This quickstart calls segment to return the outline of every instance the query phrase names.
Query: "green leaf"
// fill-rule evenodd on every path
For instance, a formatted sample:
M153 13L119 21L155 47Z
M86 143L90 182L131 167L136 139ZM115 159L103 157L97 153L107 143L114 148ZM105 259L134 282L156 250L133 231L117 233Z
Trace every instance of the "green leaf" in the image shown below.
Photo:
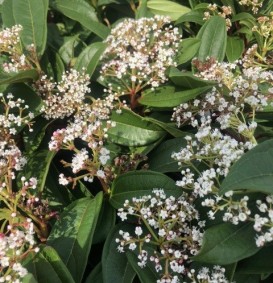
M99 62L100 58L104 51L106 47L106 44L102 42L96 42L85 48L76 60L74 68L80 72L83 68L86 69L86 73L91 77L93 74Z
M252 22L253 22L253 25L256 21L256 20L254 16L249 13L245 12L241 12L243 13L239 13L233 16L232 18L232 22L234 22L244 20L248 20Z
M200 45L200 39L194 38L185 38L187 39L183 39L181 43L179 48L179 52L177 56L179 65L183 64L191 60L197 53L199 49Z
M43 198L48 200L49 205L56 210L60 211L61 210L68 205L75 199L71 193L75 191L74 190L72 191L65 186L61 185L58 183L59 173L53 163L50 167L44 188L43 193Z
M36 255L33 251L25 261L24 265L28 270L35 278L39 283L46 283L50 282L59 283L75 283L69 271L60 258L57 253L52 247L46 246L40 246L40 251ZM34 281L25 281L31 283Z
M108 36L109 32L109 30L106 26L99 22L96 13L95 9L85 1L83 0L55 0L53 3L55 8L66 16L73 20L77 21L92 32L94 33L103 39L104 39Z
M102 267L101 261L89 274L84 282L85 283L92 283L99 282L97 283L103 282Z
M175 25L177 25L181 23L188 22L192 22L196 23L200 25L203 25L204 23L204 17L203 12L195 11L194 10L185 14L178 18L176 22L175 21Z
M32 132L28 132L30 131L28 129L24 130L23 134L24 146L27 153L29 154L37 150L41 143L45 135L45 132L48 126L51 122L41 117L37 117L32 126Z
M108 134L110 140L115 143L127 146L141 146L150 144L156 141L161 138L165 135L165 131L161 128L151 123L146 121L140 116L136 114L130 110L123 109L121 114L116 114L118 113L113 112L111 117L112 121L116 122L116 126L109 129Z
M94 198L83 198L75 201L67 207L61 215L58 221L54 225L48 239L47 244L55 248L61 258L71 273L76 282L81 282L87 262L98 217L102 201L102 193L100 193Z
M8 13L6 17L3 18L4 26L10 27L15 24L19 24L23 26L23 29L21 33L21 39L25 47L27 47L34 43L38 55L42 55L45 49L47 38L47 18L48 4L48 0L43 0L39 1L35 0L18 0L14 1L6 0L3 5L4 10ZM11 2L13 3L6 3Z
M177 86L182 87L188 89L202 88L208 86L212 86L216 85L216 82L213 81L203 80L195 76L190 72L185 72L179 71L176 67L175 69L174 67L170 69L169 76L170 80Z
M64 62L68 65L71 64L71 63L74 58L74 52L76 47L79 43L79 36L77 33L77 35L66 37L65 40L64 44L60 47L59 52L60 56Z
M42 192L44 188L49 168L50 165L53 158L55 154L56 153L48 150L40 150L30 153L32 154L26 155L28 161L26 165L24 166L23 170L20 174L21 176L25 176L26 178L27 179L31 177L36 177L38 181L37 190L40 192Z
M157 125L173 136L176 137L181 137L185 135L185 133L178 129L174 123L165 123L156 119L154 119L150 117L144 117L145 120Z
M229 264L236 262L240 260L248 257L256 253L259 249L255 243L255 232L253 228L253 223L244 223L240 225L234 225L230 223L223 223L214 226L206 230L204 234L203 242L202 247L200 251L192 260L197 261L222 265Z
M30 70L28 70L20 71L16 73L1 73L0 76L1 76L0 80L0 84L7 84L24 82L28 82L37 80L39 75L38 76L38 72L34 69Z
M23 283L38 283L33 275L34 274L28 273L27 275L23 277L22 282Z
M229 173L222 183L220 193L223 194L228 191L233 190L237 190L246 189L251 191L262 192L269 194L272 194L273 190L272 184L273 184L273 140L271 139L260 144L244 154L230 169Z
M116 217L116 213L115 209L111 206L108 199L104 199L102 203L102 205L98 219L96 228L94 234L93 240L93 244L96 244L105 241L109 233L114 226L115 225Z
M147 4L147 0L140 0L139 3L136 13L136 19L139 19L144 17L148 18L149 17L153 17L153 15L148 9Z
M15 25L17 25L16 24L13 13L13 3L14 1L9 0L5 0L2 5L2 11L1 15L3 23L5 27L11 27Z
M244 40L238 37L234 37L228 36L227 38L227 42L226 55L228 59L229 62L234 62L234 61L239 59L241 56L244 50Z
M149 261L145 267L146 268L141 268L138 264L138 256L136 252L128 251L127 250L126 255L128 260L130 264L133 268L137 274L141 282L141 283L145 283L158 282L159 277L160 277L159 273L157 273L153 264ZM153 250L149 249L148 248L148 253L151 254L153 254Z
M208 57L212 57L220 62L224 60L226 50L227 38L226 24L225 19L219 16L213 16L204 24L198 33L197 38L201 39L201 42L197 58L201 61L205 61Z
M156 15L164 15L168 16L174 21L176 20L182 15L189 12L190 10L191 9L187 7L172 1L164 0L148 0L147 5L148 9L153 13Z
M177 187L174 180L167 176L161 173L152 171L144 171L140 170L126 173L119 176L115 179L112 185L110 198L110 202L116 209L123 207L125 200L130 200L134 197L138 197L149 194L156 188L163 188L165 192L168 196L172 196L179 197L182 193L181 189Z
M169 140L166 141L162 143L153 151L150 153L148 161L150 171L151 170L163 173L172 172L177 172L181 171L181 169L178 164L178 161L175 160L171 157L172 153L180 151L181 148L185 147L187 143L184 137L176 138Z
M273 246L266 246L259 251L253 256L239 262L239 263L236 270L237 273L250 274L252 274L273 273L273 262L272 260Z
M197 97L197 96L206 92L210 90L211 88L212 87L208 86L197 88L190 89L188 90L176 91L176 88L173 86L161 86L163 87L159 87L154 90L149 89L143 92L141 98L139 99L139 103L143 105L154 107L168 108L172 108Z
M50 77L54 78L55 81L61 81L63 73L65 72L65 67L62 59L60 55L55 51L52 48L48 47L46 51L46 52L42 58L42 60L40 63L45 73Z
M120 238L119 230L133 231L133 228L127 224L123 224L116 225L109 234L104 245L103 250L102 259L103 283L131 283L135 277L135 273L134 271L128 262L125 253L119 253L117 249L118 244L116 242L116 238Z
M233 279L233 282L240 283L261 283L261 280L260 275L248 274L239 274L235 273L235 275Z

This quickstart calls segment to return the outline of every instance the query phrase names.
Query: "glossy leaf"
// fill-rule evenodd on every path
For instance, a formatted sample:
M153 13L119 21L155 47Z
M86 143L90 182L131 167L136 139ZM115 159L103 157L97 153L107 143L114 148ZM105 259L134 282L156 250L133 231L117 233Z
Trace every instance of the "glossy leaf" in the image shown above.
M198 24L201 25L204 23L204 17L203 12L201 12L193 10L187 13L186 13L180 17L179 17L175 23L175 25L177 25L181 23L188 22L193 22Z
M30 70L20 71L16 73L1 73L0 84L7 84L25 82L30 82L35 80L38 79L38 72L34 69Z
M227 39L226 24L225 19L219 16L213 16L203 25L199 32L197 36L201 41L199 50L197 58L201 61L205 61L209 56L221 62L225 56Z
M179 48L179 52L177 56L178 60L178 65L183 64L191 60L197 53L199 49L200 45L200 39L194 38L185 38L187 39L183 39L181 43Z
M66 206L70 204L75 198L72 193L74 190L73 191L65 186L59 184L58 181L59 177L59 173L54 164L51 164L46 180L45 185L43 191L43 197L48 200L49 205L53 208L57 210L62 210Z
M242 13L239 13L233 16L232 18L232 22L234 22L244 20L248 20L254 23L255 23L255 17L249 13L245 12L240 12Z
M32 126L32 132L28 132L30 131L28 129L24 130L23 135L25 149L27 152L29 154L37 150L41 143L45 135L45 132L47 128L51 122L39 116L34 122Z
M139 19L143 17L149 18L147 17L152 17L153 15L148 9L147 4L147 0L140 0L139 3L139 5L136 12L136 19Z
M8 0L4 0L2 6L2 11L1 15L3 23L5 27L11 27L15 25L16 24L13 13L13 1Z
M197 88L186 90L176 91L175 87L171 86L161 86L163 87L159 87L154 90L150 90L144 91L139 101L142 105L150 106L152 107L171 108L179 105L197 97L197 96L206 92L212 88L208 86Z
M64 62L68 65L71 64L74 59L74 52L76 47L79 43L79 38L78 40L79 35L78 34L76 35L65 38L65 40L64 44L60 47L59 52L60 56Z
M250 274L239 274L235 273L235 275L233 279L233 282L240 283L261 283L261 278L260 278L261 276L260 275ZM264 283L266 283L265 281Z
M98 219L96 228L94 234L93 240L93 244L104 242L112 228L114 227L116 219L116 213L115 209L111 206L108 199L104 199L102 203L102 205Z
M227 176L222 183L220 193L223 194L228 191L233 190L237 190L246 189L253 192L254 191L267 193L272 195L273 189L272 185L273 181L273 174L272 170L273 166L273 140L271 139L260 144L255 147L251 150L247 152L231 167L229 172Z
M241 38L228 36L227 38L227 42L226 55L228 59L229 62L234 62L234 61L239 59L241 56L244 50L244 42Z
M84 283L88 283L103 282L102 268L102 264L100 262L89 274L84 282Z
M62 261L57 253L52 247L46 246L41 246L38 254L32 252L28 257L26 261L25 266L28 270L35 278L39 283L46 283L50 282L59 283L75 283L69 271L65 265ZM32 283L33 278L29 278L32 280L26 282Z
M187 89L202 88L208 86L212 86L216 85L216 82L203 80L193 75L192 72L184 72L180 71L176 68L171 68L170 70L169 77L172 82L177 86L182 87Z
M238 225L234 225L230 223L224 223L217 225L213 226L205 231L203 241L202 247L200 251L193 259L197 261L208 263L223 265L233 263L250 256L256 253L259 249L255 243L255 236L256 232L254 231L252 223L245 223Z
M119 230L133 231L133 228L127 224L121 224L115 226L109 234L103 248L102 261L103 283L129 283L133 282L135 275L134 271L128 262L125 253L120 253L116 250L118 245L115 239L120 237Z
M160 127L170 134L175 137L181 137L185 135L185 133L178 129L174 123L165 123L156 119L154 119L150 117L144 117L144 120L151 122L154 124L158 125Z
M252 274L254 274L273 273L273 263L271 259L272 257L273 249L273 245L264 247L253 256L239 262L238 266L236 270L237 273Z
M187 143L183 136L182 138L177 138L169 140L166 141L162 143L153 151L150 153L148 161L150 171L151 170L163 173L172 172L177 172L181 171L180 167L178 165L178 161L174 160L171 156L173 152L179 152L181 148L185 147Z
M92 240L100 210L102 201L102 193L100 193L94 198L83 198L75 201L67 207L61 215L58 221L54 225L48 239L47 244L55 248L61 258L71 273L76 282L80 282L83 276L87 262L90 249L91 248Z
M53 158L55 154L55 152L47 150L38 150L26 156L28 161L23 170L21 174L27 178L36 177L38 181L37 190L40 192L42 192L44 188L49 168L50 165Z
M140 146L147 145L156 141L161 138L165 135L165 131L161 128L151 123L146 121L140 116L129 110L123 109L121 114L113 113L111 117L116 124L116 126L109 129L108 134L111 141L118 144L128 146Z
M162 173L151 171L143 171L139 170L126 173L116 178L112 185L111 193L110 198L110 202L115 208L119 208L123 207L125 200L130 200L134 197L139 197L151 193L153 189L158 188L163 188L166 194L174 196L179 197L182 193L181 189L176 186L174 181L170 178Z
M22 25L23 29L21 33L21 39L25 47L29 47L33 43L36 48L38 54L42 55L45 49L47 37L47 18L48 4L48 0L43 0L39 1L33 0L18 0L14 1L6 0L3 5L4 9L7 13L7 14L3 19L5 26L10 27L15 24L19 24Z
M33 275L34 274L28 273L27 275L23 277L22 282L23 283L38 283Z
M101 23L98 20L95 9L85 1L83 0L55 0L53 3L55 8L69 18L79 22L80 23L85 27L103 39L105 39L109 33L109 29Z
M156 15L164 15L168 16L173 20L175 21L176 20L182 15L190 11L190 8L187 7L172 1L164 0L149 0L147 3L147 7L148 7L150 11Z
M97 42L92 44L85 48L76 60L74 68L78 70L78 71L82 71L83 68L86 69L86 72L91 78L99 62L100 58L104 51L106 47L106 44L102 42Z

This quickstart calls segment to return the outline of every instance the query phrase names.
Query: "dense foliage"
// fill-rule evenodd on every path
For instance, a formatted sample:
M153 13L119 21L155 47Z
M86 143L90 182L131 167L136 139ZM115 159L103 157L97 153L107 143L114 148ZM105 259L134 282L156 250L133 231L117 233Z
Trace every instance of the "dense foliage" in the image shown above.
M122 283L231 282L244 283L273 282L272 246L273 238L273 52L273 2L269 0L242 1L228 0L214 1L192 0L171 1L167 0L0 0L1 25L0 42L0 175L0 282L59 283Z

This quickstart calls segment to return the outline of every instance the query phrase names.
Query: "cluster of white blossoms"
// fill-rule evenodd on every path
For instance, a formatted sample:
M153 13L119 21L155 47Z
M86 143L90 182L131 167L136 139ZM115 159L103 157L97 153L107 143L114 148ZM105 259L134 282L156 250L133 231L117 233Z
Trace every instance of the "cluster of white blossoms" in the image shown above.
M107 163L110 158L110 151L104 147L105 140L108 136L107 132L110 128L115 126L115 122L110 120L110 113L120 105L118 98L114 95L109 95L104 99L99 99L93 100L91 104L82 104L80 107L78 112L73 116L73 120L70 121L66 128L60 129L54 132L49 143L49 149L56 151L63 149L70 150L75 152L71 163L63 161L64 166L71 168L73 173L78 173L82 171L83 175L73 178L64 176L62 173L59 178L59 184L66 185L71 182L75 183L78 179L84 179L85 181L92 182L95 176L99 177L103 182L107 180L109 173L111 176L111 170L108 168ZM74 143L75 140L81 140L88 146L86 148L78 150Z
M9 92L6 96L2 93L0 93L0 104L4 109L3 114L0 114L0 132L2 137L1 140L2 140L4 135L16 135L17 131L17 128L26 125L31 126L31 125L30 121L34 118L34 114L32 112L28 111L28 113L24 113L29 107L30 106L26 105L24 100L20 98L14 99L14 96L10 93ZM32 130L31 128L30 131Z
M182 104L176 108L173 117L178 126L188 123L196 130L194 134L185 137L187 145L178 152L172 154L173 158L177 160L179 165L183 167L181 180L177 181L177 185L190 191L193 197L201 199L201 204L209 209L207 212L209 219L215 219L215 214L219 213L224 221L237 225L242 222L249 221L255 222L253 228L257 231L256 242L257 246L262 247L265 243L273 241L273 221L272 196L266 196L265 201L257 200L257 208L263 215L256 213L255 216L249 207L249 196L235 196L231 190L223 195L219 194L220 183L228 173L231 167L244 153L252 148L257 144L254 135L257 124L255 120L255 113L264 109L270 102L269 98L273 92L273 72L265 70L259 67L252 67L246 68L242 67L241 62L229 63L211 62L196 75L206 80L215 81L215 85L211 91L187 103Z
M21 263L23 258L31 251L38 252L39 248L35 247L36 243L34 237L34 226L31 219L27 219L24 223L21 223L13 226L11 225L8 226L8 230L6 234L1 233L0 236L0 282L12 283L21 283L23 279L28 273L27 269L23 267Z
M103 66L102 64L101 75L102 79L109 83L117 84L121 89L121 94L129 94L133 96L148 85L154 88L167 81L166 72L167 68L171 66L176 66L176 62L175 58L177 53L181 37L179 30L170 25L170 18L163 16L156 16L153 18L142 18L137 20L131 19L126 19L111 30L111 34L107 37L106 42L108 45L102 57Z
M54 82L45 75L40 78L35 84L35 88L43 99L44 104L41 111L46 119L53 119L69 117L69 116L78 111L83 104L85 97L90 91L89 85L90 83L90 77L86 74L80 73L74 69L70 69L70 70L63 73L61 81L57 83Z
M20 42L20 34L23 28L21 25L15 25L10 28L6 28L1 31L0 32L0 54L3 53L8 54L9 58L8 62L3 63L3 71L8 73L11 72L17 72L21 70L31 69L31 65L28 61L26 57L23 53Z
M0 181L7 173L13 178L15 178L13 170L19 171L26 163L26 158L22 156L22 154L20 150L17 146L13 138L13 136L17 134L18 128L22 127L26 125L31 126L31 120L34 116L32 112L26 112L28 108L28 105L25 105L25 101L19 98L14 100L14 96L10 93L6 95L0 93L0 107L3 109L2 114L0 114ZM32 130L30 127L30 131Z
M190 197L186 193L178 198L166 195L163 189L154 189L151 195L147 195L139 198L134 198L130 201L128 200L124 203L124 207L118 210L118 216L124 221L132 217L136 218L137 225L133 235L126 231L120 231L121 238L117 238L118 248L119 252L125 252L126 248L130 250L139 250L138 260L138 264L141 268L145 267L148 261L154 264L156 271L160 273L161 279L157 282L177 282L188 273L188 265L191 261L190 256L197 254L202 243L203 235L202 229L205 223L199 220L199 213L195 208ZM158 252L154 252L153 254L149 254L149 243L158 246Z
M254 228L258 233L256 239L256 244L259 248L263 246L267 243L273 241L273 195L269 195L265 197L265 200L258 200L256 201L258 209L261 214L255 214L254 217Z
M231 283L225 276L225 268L224 268L220 266L213 266L213 268L211 271L209 268L205 267L201 268L196 275L196 271L193 269L190 270L187 275L191 280L192 283ZM182 283L186 283L188 282L184 282Z
M203 20L207 20L211 18L214 15L218 15L224 18L226 22L226 25L228 31L231 28L232 24L231 19L229 18L232 14L232 7L228 6L219 6L216 4L209 4L207 7L207 11L204 12L204 16Z
M22 30L23 29L21 25L16 25L10 28L6 28L1 31L0 32L0 52L8 52L12 53L13 51L14 46L15 46L20 43L20 33Z
M173 119L179 127L188 122L194 127L202 129L206 126L203 121L207 121L209 119L213 122L217 122L220 126L220 130L232 129L251 142L256 143L253 137L257 124L255 121L255 112L264 109L268 104L267 99L268 95L259 88L262 84L268 87L268 94L271 94L272 92L273 75L273 71L265 71L258 67L250 68L243 68L241 74L237 74L238 68L237 64L233 63L221 63L215 62L208 68L196 74L203 79L215 81L216 85L211 91L190 102L182 104L174 109ZM250 107L247 115L244 111ZM240 67L240 62L237 63Z
M257 14L260 8L262 7L264 0L240 0L239 3L240 5L244 6L251 7L251 9L254 14Z

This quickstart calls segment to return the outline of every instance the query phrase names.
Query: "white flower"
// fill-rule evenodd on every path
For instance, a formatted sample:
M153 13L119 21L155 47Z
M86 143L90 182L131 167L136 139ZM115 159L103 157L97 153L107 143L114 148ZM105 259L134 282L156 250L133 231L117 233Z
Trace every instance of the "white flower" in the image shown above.
M143 232L142 228L139 226L138 225L135 229L135 233L137 236L141 236Z

